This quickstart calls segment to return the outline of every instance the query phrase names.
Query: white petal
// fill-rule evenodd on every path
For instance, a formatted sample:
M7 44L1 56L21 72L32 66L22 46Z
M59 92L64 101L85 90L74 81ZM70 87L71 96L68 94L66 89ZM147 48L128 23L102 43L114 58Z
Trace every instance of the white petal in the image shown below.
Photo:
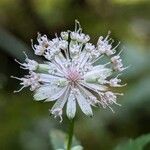
M59 58L56 54L55 58L56 64L60 67L58 68L62 70L62 72L66 72L66 69L63 64L62 58Z
M80 85L79 84L79 88L82 93L84 96L84 97L88 97L88 98L92 97L96 100L90 99L89 100L90 105L95 106L95 104L99 102L95 96L89 91L85 88Z
M44 86L43 86L36 90L34 95L34 99L37 101L43 100L49 98L60 90L61 89L56 86L46 85ZM55 99L50 100L52 101Z
M69 119L73 119L75 117L76 109L76 100L74 94L70 94L70 95L68 99L66 111L67 115Z
M87 54L81 62L80 66L79 64L80 68L81 68L86 64L88 59L89 59L89 54Z
M84 75L84 78L87 82L89 79L89 82L92 78L92 80L96 79L94 80L99 79L105 79L112 74L112 70L108 68L101 68L101 66L98 66L94 68L95 69L89 72Z
M80 82L81 85L85 86L85 87L95 91L99 90L97 91L106 91L108 89L107 86L103 85L95 84L83 82L82 83Z
M78 89L76 94L77 95L75 95L79 105L84 114L85 114L89 116L93 116L93 113L90 105L85 98L80 92Z
M92 70L95 70L104 69L104 65L98 65L94 66Z
M57 109L62 109L64 106L68 98L69 93L70 89L70 87L67 87L67 88L63 95L56 101L51 110L51 112L55 111Z
M86 54L88 53L83 51L79 56L78 61L77 59L78 65L77 67L83 67L87 60L88 60L89 56L90 55Z
M54 63L48 62L44 62L47 63L49 66L49 70L57 70L58 75L59 74L61 74L64 75L62 73L57 67Z
M79 56L78 61L79 62L81 63L83 59L86 55L87 52L83 51L82 52Z
M53 101L60 98L64 93L66 91L67 87L65 87L61 89L57 92L53 94L55 95L53 95L47 99L46 98L45 102Z
M43 100L49 97L50 95L50 90L51 92L50 85L45 85L47 86L43 86L36 90L34 95L34 99L38 101Z
M66 58L64 57L62 53L59 53L58 57L60 58L61 62L61 63L65 63L66 62Z
M61 80L63 78L55 76L48 74L42 74L41 72L39 81L42 82L53 83L57 81L57 80Z

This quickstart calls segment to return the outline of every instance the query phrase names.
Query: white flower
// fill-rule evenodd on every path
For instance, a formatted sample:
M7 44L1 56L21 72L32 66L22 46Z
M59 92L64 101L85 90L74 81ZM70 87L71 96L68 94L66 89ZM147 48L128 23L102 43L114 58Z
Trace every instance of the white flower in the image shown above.
M109 31L108 34L105 38L102 36L99 37L97 44L97 46L99 53L103 54L107 54L105 55L110 56L116 53L116 48L119 46L120 42L113 48L112 47L112 43L115 42L111 39L109 39L110 33Z
M62 122L63 109L66 104L66 113L69 119L75 118L77 103L84 114L88 116L93 116L92 106L101 106L104 108L108 107L113 111L111 105L113 104L120 105L116 102L117 98L117 95L123 95L121 94L110 91L109 87L118 87L125 86L118 84L122 81L117 77L111 78L115 72L119 72L125 69L123 66L122 61L120 57L120 53L115 55L117 46L113 48L112 43L110 43L109 34L106 38L100 37L96 47L92 43L88 43L90 37L82 32L79 22L76 22L75 31L61 32L61 37L57 37L51 40L48 39L46 35L42 36L38 33L38 45L34 45L33 48L35 54L44 56L48 63L40 64L33 60L30 60L26 55L26 63L21 63L17 61L23 69L28 69L30 74L22 78L12 77L21 81L22 86L20 90L16 91L17 92L21 91L25 87L30 87L30 91L34 91L34 99L38 101L44 100L42 101L48 102L55 101L55 103L51 109L50 108L50 113L55 117L60 117ZM103 56L110 58L110 62L105 64L101 64L95 63ZM112 67L108 65L112 63Z

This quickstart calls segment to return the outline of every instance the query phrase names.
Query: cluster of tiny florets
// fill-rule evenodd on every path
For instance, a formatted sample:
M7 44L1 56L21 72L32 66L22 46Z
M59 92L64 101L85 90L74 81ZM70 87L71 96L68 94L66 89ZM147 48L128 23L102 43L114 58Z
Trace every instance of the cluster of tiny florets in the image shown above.
M89 116L93 116L92 107L90 106L101 106L104 108L108 107L113 111L111 104L121 105L116 102L116 100L118 95L122 95L122 93L117 93L113 92L113 87L121 87L127 84L121 84L121 79L117 78L121 75L120 72L127 68L123 66L122 60L120 57L121 52L117 53L116 49L120 43L119 43L114 47L112 46L113 40L109 38L110 33L105 37L100 36L96 45L90 43L90 36L83 33L80 25L78 21L75 22L75 31L61 32L60 37L56 36L53 40L48 39L46 35L42 35L38 33L37 39L38 43L34 44L32 39L32 47L34 51L35 55L43 56L48 61L42 64L34 60L29 59L26 54L25 64L15 60L20 64L22 69L26 69L29 70L29 74L21 78L11 76L21 81L22 86L17 92L21 91L24 87L30 87L30 91L34 91L34 99L38 101L42 100L48 102L52 101L56 101L52 108L50 109L50 113L56 117L60 117L62 122L63 109L66 104L66 112L67 116L71 119L75 117L77 104L78 103L83 113ZM109 62L105 64L99 64L99 60L103 58L104 56L109 58Z

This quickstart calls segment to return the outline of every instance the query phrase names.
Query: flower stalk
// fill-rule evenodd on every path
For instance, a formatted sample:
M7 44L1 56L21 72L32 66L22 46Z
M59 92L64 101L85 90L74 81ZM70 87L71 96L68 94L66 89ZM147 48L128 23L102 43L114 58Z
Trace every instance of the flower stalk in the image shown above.
M74 121L75 123L74 119L75 121L74 117L73 119L68 122L70 122L69 127L68 135L67 144L67 150L71 150L72 143L74 130Z

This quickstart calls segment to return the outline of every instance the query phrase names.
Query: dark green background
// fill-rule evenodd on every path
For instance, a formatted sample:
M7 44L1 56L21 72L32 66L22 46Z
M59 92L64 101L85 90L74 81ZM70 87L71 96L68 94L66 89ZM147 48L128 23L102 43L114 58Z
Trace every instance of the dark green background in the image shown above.
M52 106L52 104L46 103L40 103L33 101L33 94L27 89L14 95L12 91L19 88L19 82L10 78L10 75L23 76L26 72L20 69L18 64L14 62L14 58L17 58L23 61L24 57L22 50L26 51L30 58L34 57L31 48L30 38L36 40L37 32L47 34L49 38L55 37L55 33L70 29L74 30L74 20L78 18L83 28L84 32L90 34L93 43L96 43L96 41L100 35L107 35L108 30L112 31L112 36L116 41L122 41L121 46L124 50L122 56L125 64L132 66L127 70L125 71L122 77L124 83L128 83L128 85L120 90L126 94L118 100L122 105L122 107L114 107L115 113L114 115L110 110L94 109L94 115L93 119L85 117L82 113L78 113L76 118L75 131L76 137L79 139L86 150L111 150L119 143L129 138L133 138L150 132L150 0L141 0L0 0L0 150L52 150L49 136L49 132L55 128L67 131L67 119L65 118L62 124L50 117L48 109Z

